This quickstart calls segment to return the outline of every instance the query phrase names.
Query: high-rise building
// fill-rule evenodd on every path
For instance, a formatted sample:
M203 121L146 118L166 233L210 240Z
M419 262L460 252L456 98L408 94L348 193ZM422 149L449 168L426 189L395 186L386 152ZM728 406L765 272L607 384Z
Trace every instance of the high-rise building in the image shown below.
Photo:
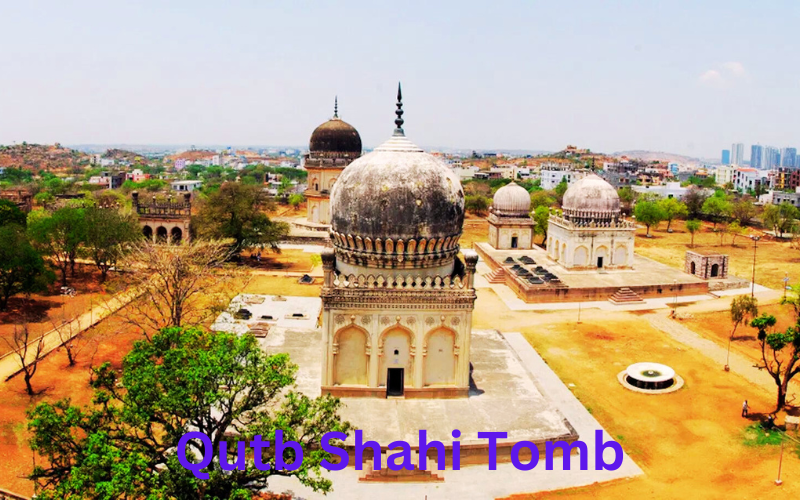
M797 161L797 152L796 148L791 148L787 147L782 150L781 155L781 166L786 167L794 167Z
M721 163L724 165L728 165L732 162L730 162L731 156L731 151L729 150L723 149L722 152Z
M744 165L744 143L732 143L730 163L734 165Z
M764 149L763 164L762 169L771 169L780 166L780 149L770 146L765 146Z
M759 169L763 168L764 164L764 150L763 146L759 145L752 145L751 147L750 166L753 168Z

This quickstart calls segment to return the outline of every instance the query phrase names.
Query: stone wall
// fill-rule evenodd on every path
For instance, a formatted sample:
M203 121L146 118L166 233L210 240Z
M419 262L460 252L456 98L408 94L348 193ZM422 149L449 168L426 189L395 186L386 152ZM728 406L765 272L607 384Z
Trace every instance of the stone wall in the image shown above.
M726 279L728 276L728 255L722 254L712 254L706 255L696 252L686 251L684 271L702 279Z

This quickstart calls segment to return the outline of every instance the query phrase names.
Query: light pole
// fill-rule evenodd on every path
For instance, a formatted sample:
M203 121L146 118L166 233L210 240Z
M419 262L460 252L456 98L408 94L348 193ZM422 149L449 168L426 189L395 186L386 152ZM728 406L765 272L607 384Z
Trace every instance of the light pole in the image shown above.
M675 294L674 302L673 315L676 319L677 317L677 304L678 296L677 279L675 279L673 283L673 287Z
M787 294L787 293L789 278L788 272L787 271L784 280L783 278L784 286L784 292L783 297L784 301L785 301Z
M784 448L785 438L784 434L779 432L781 436L781 449L779 459L778 476L776 480L775 481L775 485L779 487L782 483L781 476L782 460Z
M757 243L762 237L755 235L751 235L750 237L754 242L753 268L752 269L752 278L751 297L754 297L755 281L756 263L756 259Z

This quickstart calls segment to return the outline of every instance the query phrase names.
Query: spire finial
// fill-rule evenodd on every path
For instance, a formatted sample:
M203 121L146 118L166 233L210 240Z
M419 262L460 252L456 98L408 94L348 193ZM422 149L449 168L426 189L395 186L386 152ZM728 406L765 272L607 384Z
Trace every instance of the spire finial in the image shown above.
M396 128L394 132L394 136L404 136L404 131L402 127L404 121L402 117L403 113L402 105L402 98L401 85L398 81L397 104L396 103L397 109L395 112L397 116L395 120Z
M335 98L334 114L333 118L338 118L338 94Z

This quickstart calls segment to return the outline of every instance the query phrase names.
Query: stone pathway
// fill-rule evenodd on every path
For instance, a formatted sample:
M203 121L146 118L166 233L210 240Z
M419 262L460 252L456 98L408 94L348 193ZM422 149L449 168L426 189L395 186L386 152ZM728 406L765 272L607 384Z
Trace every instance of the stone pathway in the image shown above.
M685 326L661 314L653 313L645 316L652 326L668 335L679 342L698 351L718 364L721 371L726 363L727 349L712 341L701 336ZM776 385L771 376L764 370L760 370L754 366L754 361L732 350L730 354L730 360L729 364L731 373L736 373L751 382L769 391L776 392Z
M114 313L127 304L137 295L136 291L118 293L107 301L93 306L70 323L60 327L63 332L74 332L70 339L76 336ZM18 355L12 351L0 357L0 381L6 381L21 371L22 367ZM53 329L43 335L44 339L43 357L61 346L64 342L57 329ZM31 348L27 357L28 361L33 360L35 349ZM35 346L38 339L30 343Z

